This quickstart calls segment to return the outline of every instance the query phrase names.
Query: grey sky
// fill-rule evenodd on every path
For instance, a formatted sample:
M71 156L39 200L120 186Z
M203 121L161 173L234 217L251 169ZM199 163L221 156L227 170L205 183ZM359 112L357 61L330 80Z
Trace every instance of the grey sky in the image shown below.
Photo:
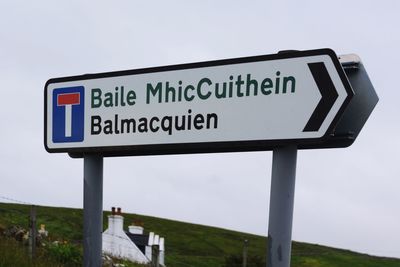
M243 1L6 1L0 1L0 58L1 102L0 106L1 138L0 195L42 205L82 207L83 195L82 160L70 159L66 154L48 154L43 147L43 87L49 78L200 61L275 53L280 50L293 49L301 50L328 47L334 49L337 54L356 53L361 57L381 100L353 146L343 149L300 151L298 157L293 239L333 246L379 255L400 257L400 207L400 168L399 160L400 142L398 70L400 40L399 27L400 2L393 0L369 1ZM104 209L119 205L126 211L180 220L266 235L267 229L271 166L271 152L237 153L111 158L105 160L104 189Z

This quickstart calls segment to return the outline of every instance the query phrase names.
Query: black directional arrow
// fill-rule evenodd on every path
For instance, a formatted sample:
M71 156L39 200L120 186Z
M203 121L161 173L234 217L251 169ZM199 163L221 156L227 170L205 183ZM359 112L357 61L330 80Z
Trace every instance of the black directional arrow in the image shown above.
M338 94L324 63L322 62L317 62L315 63L309 63L308 66L311 72L319 90L322 96L319 102L302 132L313 132L318 131L334 104L337 98L338 98Z

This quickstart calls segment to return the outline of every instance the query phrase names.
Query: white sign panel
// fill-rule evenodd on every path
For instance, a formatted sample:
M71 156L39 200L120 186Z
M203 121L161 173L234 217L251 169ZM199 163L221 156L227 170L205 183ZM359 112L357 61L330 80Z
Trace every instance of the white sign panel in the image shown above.
M231 151L240 150L260 150L287 143L321 142L329 133L353 94L352 90L334 52L327 49L300 52L224 60L135 70L52 79L47 82L45 89L45 147L50 152L109 152L116 154L151 154Z

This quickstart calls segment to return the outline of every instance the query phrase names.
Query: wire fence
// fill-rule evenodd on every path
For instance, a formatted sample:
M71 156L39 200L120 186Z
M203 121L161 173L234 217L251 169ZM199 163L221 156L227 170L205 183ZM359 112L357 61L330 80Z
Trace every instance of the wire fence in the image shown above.
M14 198L9 197L2 195L0 195L0 199L7 200L9 202L17 203L18 204L31 205L35 205L35 204L28 202L20 200L18 200Z

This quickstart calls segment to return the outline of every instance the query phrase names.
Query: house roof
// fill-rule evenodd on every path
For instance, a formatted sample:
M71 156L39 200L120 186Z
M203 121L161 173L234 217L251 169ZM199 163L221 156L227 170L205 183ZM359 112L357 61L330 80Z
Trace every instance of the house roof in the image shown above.
M126 234L139 249L145 254L145 248L148 244L149 239L149 235L138 234L134 234L127 232L126 233Z

